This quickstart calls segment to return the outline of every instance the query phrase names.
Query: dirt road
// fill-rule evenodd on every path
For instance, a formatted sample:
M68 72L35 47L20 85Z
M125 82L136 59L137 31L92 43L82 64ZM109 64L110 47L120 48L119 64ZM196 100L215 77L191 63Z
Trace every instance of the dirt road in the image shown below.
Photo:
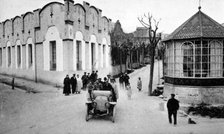
M62 90L55 92L31 94L26 93L18 89L12 90L7 85L0 84L0 113L0 134L84 134L105 134L128 134L135 133L149 134L162 133L169 134L189 133L193 134L200 133L224 133L224 127L223 129L224 119L213 119L194 117L199 124L193 125L188 125L186 117L178 117L178 126L169 125L166 111L161 111L159 108L159 103L163 102L165 105L165 102L159 98L147 96L147 91L149 72L149 66L146 66L130 75L131 79L130 80L133 91L133 95L131 100L128 100L126 94L126 90L122 89L119 90L120 97L118 101L115 123L112 123L109 119L105 118L92 119L87 122L85 120L85 116L86 108L85 104L86 98L86 93L84 90L81 94L66 96L62 95ZM136 88L136 83L139 76L143 78L143 92L138 92ZM158 75L155 75L155 82L156 80ZM158 68L155 64L155 69Z

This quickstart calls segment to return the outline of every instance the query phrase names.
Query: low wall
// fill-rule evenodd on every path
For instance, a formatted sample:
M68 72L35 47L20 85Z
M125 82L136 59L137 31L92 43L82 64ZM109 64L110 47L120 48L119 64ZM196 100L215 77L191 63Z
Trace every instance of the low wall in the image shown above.
M193 104L198 104L204 102L204 103L213 104L224 104L224 86L182 86L165 83L164 88L164 96L169 98L171 93L172 93L176 94L176 98L182 103Z

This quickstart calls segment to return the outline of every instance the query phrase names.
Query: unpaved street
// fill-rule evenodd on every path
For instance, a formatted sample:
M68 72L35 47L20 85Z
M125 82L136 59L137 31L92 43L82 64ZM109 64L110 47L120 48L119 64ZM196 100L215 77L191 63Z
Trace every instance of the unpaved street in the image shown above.
M222 127L224 124L224 119L213 119L194 117L198 124L192 125L187 124L187 118L178 116L178 126L169 125L166 111L161 111L159 108L159 103L163 102L165 104L166 102L157 97L151 97L147 96L147 89L149 74L149 66L145 67L130 74L131 80L130 80L133 91L133 95L131 100L128 100L124 89L119 90L120 97L118 101L115 123L112 123L109 119L105 118L90 119L87 123L85 120L86 106L85 107L86 93L84 90L80 95L74 95L66 96L62 95L62 90L58 90L57 92L39 93L35 94L25 92L18 89L12 90L7 85L0 84L1 109L0 118L0 134L71 134L94 133L98 134L109 133L119 134L141 133L145 134L146 133L166 133L175 134L184 133L204 133L224 133L224 128ZM136 88L137 78L140 76L143 80L143 92L138 92ZM156 80L158 75L156 73L158 68L156 63L155 68L155 84L157 84Z

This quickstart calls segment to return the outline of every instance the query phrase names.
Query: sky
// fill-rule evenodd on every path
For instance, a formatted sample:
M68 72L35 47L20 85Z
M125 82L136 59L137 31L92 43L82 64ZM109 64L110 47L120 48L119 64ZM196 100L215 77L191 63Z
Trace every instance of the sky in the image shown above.
M141 27L142 26L137 18L142 17L146 14L150 13L156 20L160 20L159 27L158 31L164 33L168 34L172 32L179 26L183 23L198 11L199 0L85 0L85 1L98 8L102 10L102 15L112 19L113 22L120 21L123 29L127 33L135 31L137 27ZM64 0L0 0L0 23L6 20L25 13L29 11L32 11L38 8L41 8L48 3L55 1L59 2L64 3ZM224 0L201 0L201 11L208 15L219 23L224 23ZM73 0L77 3L83 3L83 0Z

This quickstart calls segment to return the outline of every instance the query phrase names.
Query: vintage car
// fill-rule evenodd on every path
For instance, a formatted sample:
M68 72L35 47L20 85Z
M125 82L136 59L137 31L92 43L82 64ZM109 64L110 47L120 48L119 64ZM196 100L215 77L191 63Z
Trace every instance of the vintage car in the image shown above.
M110 91L97 90L93 90L92 93L92 100L87 100L86 104L87 108L86 117L86 121L87 121L91 118L96 117L100 117L107 116L111 118L112 122L115 122L115 116L116 102L113 102L111 96L112 96L112 92Z

